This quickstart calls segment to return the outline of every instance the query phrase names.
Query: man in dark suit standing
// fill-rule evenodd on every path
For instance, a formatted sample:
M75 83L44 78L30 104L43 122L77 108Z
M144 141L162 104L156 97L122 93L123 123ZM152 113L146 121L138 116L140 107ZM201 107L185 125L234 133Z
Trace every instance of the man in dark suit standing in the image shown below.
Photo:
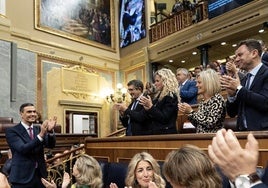
M192 80L189 79L189 72L187 69L183 68L178 68L176 72L176 77L178 81L179 85L179 93L180 91L181 102L184 102L190 104L190 105L197 104L197 96L198 90L196 86L196 81Z
M46 165L44 157L44 147L54 148L56 142L55 139L54 128L56 124L56 116L52 119L44 121L40 127L34 126L32 125L36 120L36 110L33 104L29 103L23 103L20 107L21 122L17 125L6 130L6 139L12 153L12 161L11 170L9 176L9 180L12 185L12 188L41 188L45 186L41 183L41 178L46 178L47 174Z
M143 135L147 135L151 134L151 130L149 126L149 122L147 124L148 118L145 111L143 106L139 103L139 99L143 94L144 85L143 85L142 81L138 80L130 80L127 85L128 87L128 91L132 99L132 101L128 106L124 103L118 103L113 106L118 110L119 110L120 115L120 119L124 127L126 127L126 135L128 136Z
M261 57L262 49L260 44L258 40L250 39L243 41L241 41L235 53L236 57L235 60L241 68L247 72L247 76L246 76L240 81L238 74L233 77L225 75L221 77L221 82L223 87L225 87L228 94L228 98L226 106L227 108L227 112L230 117L235 117L237 114L237 126L238 130L242 131L247 130L251 131L260 130L268 130L268 115L267 117L268 109L268 68L261 61Z

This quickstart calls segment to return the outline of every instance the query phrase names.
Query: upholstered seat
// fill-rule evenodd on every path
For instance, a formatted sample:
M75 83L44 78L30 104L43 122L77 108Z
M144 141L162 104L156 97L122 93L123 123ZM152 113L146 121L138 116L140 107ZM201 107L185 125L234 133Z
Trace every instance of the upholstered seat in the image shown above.
M13 123L13 118L11 117L0 117L0 123Z

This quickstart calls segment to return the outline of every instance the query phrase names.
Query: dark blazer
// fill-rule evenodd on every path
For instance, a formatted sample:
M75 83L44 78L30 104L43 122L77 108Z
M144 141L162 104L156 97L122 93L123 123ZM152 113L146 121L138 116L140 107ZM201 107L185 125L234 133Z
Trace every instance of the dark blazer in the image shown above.
M184 85L183 84L180 88L180 92L181 102L183 102L187 103L191 105L193 104L197 104L197 96L198 88L196 86L196 81L192 80L187 80Z
M152 130L152 134L158 135L159 134L173 134L177 133L176 125L176 121L178 113L178 109L177 104L178 104L178 100L177 96L172 97L170 96L165 96L160 102L158 99L154 99L152 108L150 108L147 112L148 115L151 121L150 123L151 125L150 126Z
M42 143L37 136L40 131L40 127L34 126L33 128L34 138L32 141L27 131L20 122L19 124L6 130L6 140L11 150L12 154L12 165L11 170L9 176L9 182L14 183L27 184L33 179L36 167L36 165L38 166L37 170L39 170L41 177L47 178L47 170L45 161L44 156L44 146L51 148L55 147L56 140L54 134L48 134L47 133Z
M262 55L261 59L264 65L265 64L267 67L268 65L268 52L264 52Z
M133 136L138 135L148 135L152 134L151 130L148 116L146 114L145 110L141 104L137 104L135 109L131 110L132 104L133 106L134 100L128 107L123 116L120 116L120 119L124 127L126 127L128 130L128 123L132 124L131 125L131 132ZM130 130L125 131L128 133L129 131ZM128 134L127 136L129 136Z
M266 185L263 183L259 184L258 184L252 187L253 188L268 188L268 185Z
M235 101L231 103L227 100L227 112L230 117L234 117L238 114L237 121L237 125L238 129L243 124L242 115L242 106L244 101L245 108L245 112L248 128L246 129L250 131L261 130L268 130L268 73L268 67L262 65L255 77L250 87L250 90L248 90L244 87L241 88L236 97L237 97ZM246 81L246 77L241 80L241 84L244 86Z
M268 166L266 166L266 169L265 167L264 172L261 176L262 178L261 179L263 183L253 186L252 188L268 188Z

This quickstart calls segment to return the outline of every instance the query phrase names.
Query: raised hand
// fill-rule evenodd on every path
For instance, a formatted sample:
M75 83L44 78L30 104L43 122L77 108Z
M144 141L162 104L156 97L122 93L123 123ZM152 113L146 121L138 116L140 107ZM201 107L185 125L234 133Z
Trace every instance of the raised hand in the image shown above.
M54 181L53 180L50 182L43 178L41 178L41 181L46 188L57 188L57 187Z
M55 115L54 117L49 119L47 123L47 129L48 131L52 131L55 127L57 122L57 118Z

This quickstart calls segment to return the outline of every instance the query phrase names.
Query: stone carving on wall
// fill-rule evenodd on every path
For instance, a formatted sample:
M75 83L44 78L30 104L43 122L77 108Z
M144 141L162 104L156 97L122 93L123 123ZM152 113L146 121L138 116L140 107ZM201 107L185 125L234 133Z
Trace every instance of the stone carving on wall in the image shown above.
M79 65L74 66L69 68L63 67L61 69L62 88L62 92L66 94L67 95L71 94L72 95L76 98L81 99L79 98L85 99L89 97L90 96L98 96L99 88L99 75L93 70L89 70L84 67L80 65Z

